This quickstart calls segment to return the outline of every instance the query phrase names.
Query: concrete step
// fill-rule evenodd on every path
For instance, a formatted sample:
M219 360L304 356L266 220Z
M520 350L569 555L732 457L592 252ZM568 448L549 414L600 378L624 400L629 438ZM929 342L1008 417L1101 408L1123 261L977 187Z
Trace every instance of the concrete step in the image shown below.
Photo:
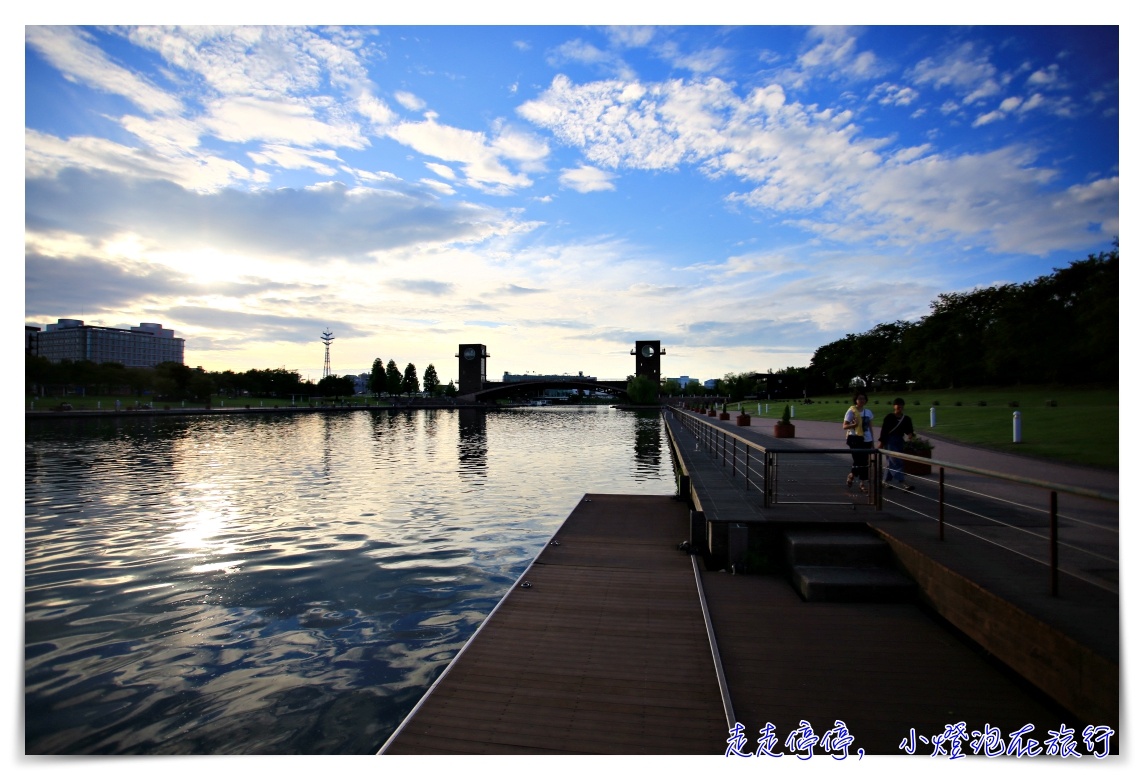
M906 601L914 596L915 584L896 568L892 552L885 541L867 529L812 530L790 530L785 537L785 553L794 586L805 601Z
M827 531L823 530L789 531L785 537L785 552L789 567L802 566L892 566L893 558L888 543L864 528L860 530L847 530Z
M915 596L915 583L899 571L888 567L840 566L797 566L792 569L792 579L795 589L805 601L856 602L889 602L908 601Z

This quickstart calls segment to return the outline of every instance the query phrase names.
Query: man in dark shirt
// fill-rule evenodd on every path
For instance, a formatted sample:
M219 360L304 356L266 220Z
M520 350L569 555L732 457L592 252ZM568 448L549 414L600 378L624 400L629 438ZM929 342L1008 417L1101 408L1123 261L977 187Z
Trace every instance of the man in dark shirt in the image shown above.
M893 411L884 418L877 446L890 452L903 452L906 438L913 438L915 434L911 418L904 414L905 400L899 397L893 400ZM892 489L894 480L900 489L912 491L914 486L905 484L903 466L901 458L887 457L883 488Z

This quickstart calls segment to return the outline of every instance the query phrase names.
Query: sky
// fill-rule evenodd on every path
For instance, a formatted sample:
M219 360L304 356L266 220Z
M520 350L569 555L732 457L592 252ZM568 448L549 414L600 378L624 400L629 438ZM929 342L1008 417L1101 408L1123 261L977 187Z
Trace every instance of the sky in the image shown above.
M25 323L42 326L64 317L116 328L157 321L186 340L185 363L213 370L285 367L315 381L322 376L324 330L332 330L331 367L338 375L368 371L374 359L436 369L443 382L456 378L458 344L486 344L490 380L504 373L577 373L618 380L633 373L635 340L661 340L663 377L710 378L807 364L817 347L882 323L923 318L937 294L1030 280L1115 245L1119 235L1119 29L1087 26L592 26L386 26L24 27Z

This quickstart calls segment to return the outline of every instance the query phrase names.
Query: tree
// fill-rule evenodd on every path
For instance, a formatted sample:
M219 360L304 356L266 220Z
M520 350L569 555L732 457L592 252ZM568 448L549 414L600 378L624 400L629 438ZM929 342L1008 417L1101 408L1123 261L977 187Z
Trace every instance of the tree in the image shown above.
M353 396L355 391L355 377L351 375L339 376L331 374L320 380L317 386L318 393L324 397L330 397Z
M679 383L678 379L670 378L663 381L663 390L666 396L676 396L681 394L682 388Z
M456 398L458 394L458 391L455 384L452 378L446 386L445 385L444 393L447 397L452 398Z
M369 390L376 396L380 395L386 391L386 370L380 358L375 358L372 365L369 381Z
M386 393L391 396L397 396L401 394L402 390L402 376L394 360L391 359L388 363L386 369L386 381L385 385Z
M719 394L728 396L731 401L742 401L746 395L755 393L757 381L754 372L727 373L724 378L718 382L717 386Z
M409 395L415 394L419 392L419 383L415 366L411 363L408 363L405 369L404 375L402 379L401 390L404 394Z
M433 364L429 364L425 371L423 381L423 386L426 393L430 396L437 396L438 390L440 383L436 370Z
M626 389L629 399L635 404L654 404L657 400L659 389L657 383L645 376L641 375L630 377Z

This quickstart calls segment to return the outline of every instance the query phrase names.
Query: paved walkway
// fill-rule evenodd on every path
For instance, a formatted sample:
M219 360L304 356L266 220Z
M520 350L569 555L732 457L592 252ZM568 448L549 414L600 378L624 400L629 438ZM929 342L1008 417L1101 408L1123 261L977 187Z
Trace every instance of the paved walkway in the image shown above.
M1069 521L1069 531L1102 544L1111 535L1105 551L1113 556L1112 572L1103 582L1098 578L1081 579L1064 574L1060 575L1058 596L1051 595L1048 568L1043 564L982 541L983 531L966 523L967 530L947 528L944 540L939 539L932 516L933 488L919 479L917 492L888 491L882 512L863 506L859 512L834 514L835 518L862 520L892 540L964 578L969 583L1014 608L1010 619L997 615L996 620L1031 621L1047 625L1069 641L1044 653L1060 653L1060 674L1066 676L1082 662L1084 651L1094 653L1100 664L1120 664L1120 600L1116 588L1118 564L1118 505L1085 500L1090 516L1112 529ZM943 461L957 462L1012 475L1118 493L1118 475L1097 470L1059 465L943 442L934 451ZM750 429L707 417L706 422L766 447L819 449L839 447L840 424L810 421L797 422L796 439L777 439L770 435L773 420L753 420ZM759 493L751 500L763 522L781 522L808 514L808 509L795 504L782 504L763 510ZM689 449L687 454L708 483L730 482L728 468L711 464L711 459ZM1044 501L1044 489L1008 485L1002 490L990 479L989 490L1025 501ZM845 453L839 459L837 478L841 494L850 459ZM1109 712L1108 705L1099 705L1092 711ZM719 602L713 599L713 613L718 612ZM955 481L963 485L967 478L960 476ZM1080 513L1080 503L1069 506ZM685 436L682 445L694 440ZM1012 513L1022 511L1015 504Z

